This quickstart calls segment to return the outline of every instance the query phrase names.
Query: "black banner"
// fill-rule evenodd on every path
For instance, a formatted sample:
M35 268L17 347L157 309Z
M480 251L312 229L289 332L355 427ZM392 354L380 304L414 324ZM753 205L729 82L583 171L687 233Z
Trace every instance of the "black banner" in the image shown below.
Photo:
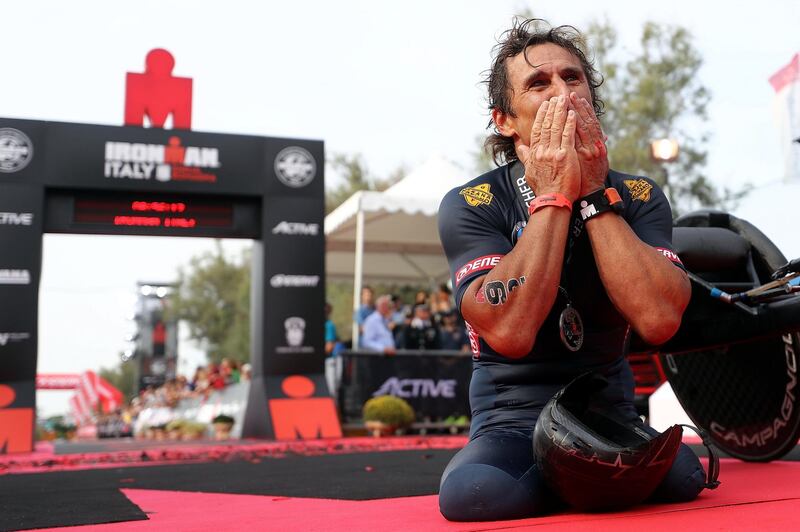
M338 399L344 422L361 421L363 404L372 397L383 395L393 395L405 399L414 409L418 421L428 417L433 420L455 416L470 415L469 398L469 387L472 371L472 358L459 353L443 354L428 352L411 352L390 356L368 352L357 352L345 351L342 355L344 359L344 370Z

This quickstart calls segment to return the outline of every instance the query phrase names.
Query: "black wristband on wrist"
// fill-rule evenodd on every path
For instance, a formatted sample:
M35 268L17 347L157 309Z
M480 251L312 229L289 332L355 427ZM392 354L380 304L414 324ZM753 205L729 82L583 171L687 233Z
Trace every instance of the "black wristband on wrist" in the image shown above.
M589 219L605 212L611 211L618 214L622 212L624 208L623 202L616 189L612 188L600 189L585 196L577 200L577 209L583 222Z

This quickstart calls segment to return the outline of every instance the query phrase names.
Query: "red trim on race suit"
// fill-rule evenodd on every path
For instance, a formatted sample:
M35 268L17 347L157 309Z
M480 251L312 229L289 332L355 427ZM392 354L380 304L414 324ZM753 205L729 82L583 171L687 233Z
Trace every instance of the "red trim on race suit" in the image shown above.
M667 258L674 263L679 264L683 267L683 264L678 255L673 251L666 248L656 247L655 249Z
M467 275L474 272L486 270L490 270L496 266L504 255L494 254L496 255L486 255L475 259L469 262L458 269L455 276L455 281L457 287Z

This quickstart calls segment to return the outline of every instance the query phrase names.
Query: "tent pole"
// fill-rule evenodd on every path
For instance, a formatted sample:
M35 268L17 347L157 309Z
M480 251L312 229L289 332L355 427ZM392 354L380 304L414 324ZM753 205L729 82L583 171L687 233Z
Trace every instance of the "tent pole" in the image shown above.
M362 286L363 268L364 230L364 214L359 201L359 206L356 217L356 233L354 275L353 310L352 349L358 349L360 337L359 325L356 318L360 305L360 299Z

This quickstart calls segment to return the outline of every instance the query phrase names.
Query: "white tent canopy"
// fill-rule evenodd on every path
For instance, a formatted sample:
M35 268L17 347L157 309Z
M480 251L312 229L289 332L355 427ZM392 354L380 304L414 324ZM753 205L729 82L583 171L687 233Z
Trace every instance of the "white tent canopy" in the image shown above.
M325 218L326 250L326 272L329 279L354 279L354 305L359 305L358 296L362 282L395 282L432 283L447 281L449 270L438 235L437 214L442 197L451 189L466 182L469 178L464 171L440 156L434 156L384 192L358 191ZM354 344L357 344L357 332L354 332Z

